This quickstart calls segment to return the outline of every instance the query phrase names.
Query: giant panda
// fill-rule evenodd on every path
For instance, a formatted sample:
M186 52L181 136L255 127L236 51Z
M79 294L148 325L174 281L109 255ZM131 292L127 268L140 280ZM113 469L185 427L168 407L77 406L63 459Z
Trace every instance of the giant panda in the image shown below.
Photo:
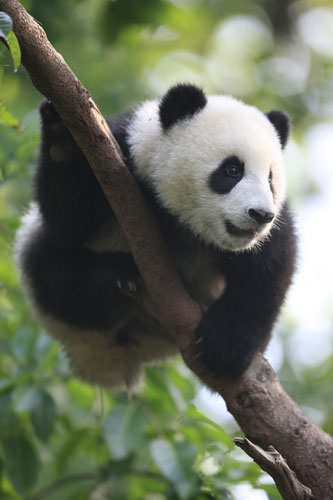
M286 188L283 152L289 133L289 118L284 112L275 109L266 114L230 96L208 95L192 84L178 84L169 89L162 99L149 101L108 121L109 126L120 146L127 166L141 187L163 231L170 252L187 290L202 306L205 312L195 334L194 349L201 362L210 373L220 377L237 377L247 368L256 353L265 349L293 275L296 246L293 222L285 200ZM85 381L107 387L134 389L140 382L144 363L162 360L177 353L177 346L166 328L122 291L122 287L133 291L140 289L142 281L121 228L86 160L51 103L44 100L40 108L42 130L40 152L33 185L34 201L24 217L16 238L16 257L25 293L40 324L62 344L75 373Z

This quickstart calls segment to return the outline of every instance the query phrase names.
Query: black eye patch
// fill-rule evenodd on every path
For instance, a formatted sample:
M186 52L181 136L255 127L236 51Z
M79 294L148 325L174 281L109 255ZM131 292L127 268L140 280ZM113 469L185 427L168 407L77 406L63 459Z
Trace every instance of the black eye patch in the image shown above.
M212 191L219 194L225 194L229 193L232 189L242 178L244 174L244 164L238 157L234 156L230 156L224 160L220 166L210 175L209 182L209 186Z

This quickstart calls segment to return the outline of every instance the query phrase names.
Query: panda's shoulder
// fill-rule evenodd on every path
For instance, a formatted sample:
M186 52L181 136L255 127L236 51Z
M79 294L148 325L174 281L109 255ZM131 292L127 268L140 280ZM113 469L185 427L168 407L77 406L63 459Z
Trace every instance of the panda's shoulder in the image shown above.
M126 163L129 163L130 159L130 156L128 140L128 134L130 126L133 121L136 112L136 108L132 108L125 111L118 115L108 118L107 122L111 131L117 142L123 154Z

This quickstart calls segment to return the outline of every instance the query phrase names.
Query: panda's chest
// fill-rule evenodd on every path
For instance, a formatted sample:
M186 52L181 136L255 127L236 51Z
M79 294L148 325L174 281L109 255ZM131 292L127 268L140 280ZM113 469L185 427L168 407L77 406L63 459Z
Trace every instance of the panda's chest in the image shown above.
M208 307L222 296L227 285L225 277L221 272L217 256L211 249L203 248L199 245L194 245L179 249L173 255L185 286L193 298L200 302L204 306Z

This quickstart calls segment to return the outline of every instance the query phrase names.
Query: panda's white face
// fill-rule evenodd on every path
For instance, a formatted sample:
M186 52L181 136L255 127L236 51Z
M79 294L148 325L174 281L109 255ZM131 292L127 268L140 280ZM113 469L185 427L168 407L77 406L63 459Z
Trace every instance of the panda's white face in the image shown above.
M129 142L139 177L154 187L163 206L202 239L223 249L237 251L253 248L267 237L272 227L278 220L278 214L285 197L285 178L280 141L275 128L266 116L257 109L232 98L223 96L209 96L204 106L190 116L176 121L166 128L161 126L158 102L148 102L138 109L129 133Z

